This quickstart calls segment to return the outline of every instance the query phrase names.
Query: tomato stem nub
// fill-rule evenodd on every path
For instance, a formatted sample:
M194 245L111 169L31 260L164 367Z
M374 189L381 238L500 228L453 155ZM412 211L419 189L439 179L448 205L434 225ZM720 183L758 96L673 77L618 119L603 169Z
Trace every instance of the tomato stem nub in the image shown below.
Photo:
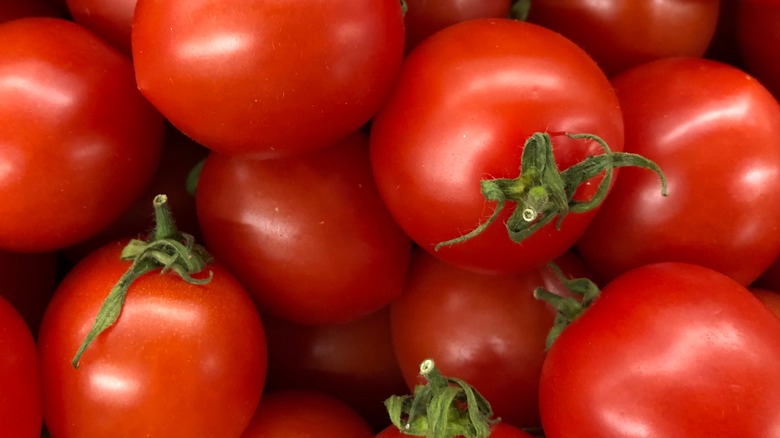
M450 438L456 436L462 436L466 438L484 438L489 436L492 425L501 420L493 417L493 411L488 401L466 382L457 378L443 376L436 367L432 359L425 359L420 366L420 375L427 383L415 386L413 395L393 396L384 401L392 422L403 434L422 436L433 438Z
M197 279L191 276L204 270L212 258L201 245L194 243L194 238L190 235L179 231L176 227L168 205L166 195L157 195L153 201L156 225L148 240L133 239L123 249L120 259L132 261L130 267L120 278L106 297L90 330L87 334L72 360L73 367L78 368L81 357L95 338L117 321L123 307L128 290L134 281L147 273L159 270L161 275L172 271L186 281L195 284L204 284L210 282L212 273L207 278Z
M513 210L506 224L510 239L518 244L557 217L556 229L560 229L563 220L568 213L582 213L596 208L605 198L610 187L615 168L631 166L653 170L660 178L662 196L668 196L666 178L657 164L641 155L622 152L612 152L604 140L594 134L564 134L570 138L596 141L605 150L603 154L590 156L560 172L554 157L551 136L547 133L537 132L525 141L521 158L520 174L515 178L502 178L481 180L481 191L486 201L494 201L496 205L490 217L470 232L455 238L436 244L434 249L438 251L443 247L464 242L480 234L497 219L508 201L514 202ZM602 173L604 174L591 199L587 201L573 200L579 186Z

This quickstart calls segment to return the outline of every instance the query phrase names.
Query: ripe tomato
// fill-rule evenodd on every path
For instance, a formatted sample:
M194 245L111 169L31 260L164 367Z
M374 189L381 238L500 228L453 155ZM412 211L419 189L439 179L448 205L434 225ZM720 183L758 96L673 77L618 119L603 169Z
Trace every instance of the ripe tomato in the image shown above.
M370 438L374 436L367 422L355 411L342 401L323 393L301 390L289 390L267 393L261 402L249 426L240 438L279 438L302 437L335 438Z
M43 423L42 419L41 380L39 363L34 339L24 319L9 302L0 295L0 389L0 422L4 436L19 438L39 438Z
M52 436L85 437L106 437L120 431L127 436L238 437L247 426L261 397L266 367L266 347L262 323L248 293L228 271L216 263L207 267L214 275L208 284L194 286L172 273L151 272L140 277L131 285L119 318L115 324L99 335L84 353L77 370L71 363L109 291L130 265L119 257L125 242L116 242L99 249L76 265L61 282L44 317L39 337L39 352L43 371L44 417Z
M403 55L403 17L400 2L396 0L293 1L289 0L143 0L137 4L132 31L133 56L139 86L144 95L178 128L201 144L223 153L276 157L324 147L343 139L369 121L393 86ZM204 20L193 20L193 16L208 17Z
M0 296L4 297L21 314L34 336L36 336L47 305L56 288L59 279L58 272L58 259L57 254L53 252L29 254L15 253L0 251Z
M0 136L3 140L0 157L0 248L11 251L40 252L55 250L78 243L96 234L118 218L143 192L152 180L160 158L164 135L164 120L137 90L131 62L90 32L75 23L61 19L36 17L16 20L0 25Z
M341 323L353 320L386 306L401 293L406 274L411 242L393 220L377 193L369 161L366 135L358 131L343 142L308 154L269 160L212 153L206 160L197 186L196 205L202 233L211 252L239 277L253 295L261 313L303 324Z
M669 197L659 196L656 179L630 168L623 169L597 216L577 244L577 250L606 281L631 268L659 261L683 261L706 266L725 273L744 285L751 283L776 259L780 250L780 129L780 105L760 83L737 68L713 61L696 58L673 58L648 63L620 74L613 79L625 118L626 151L640 154L654 161L664 170L669 184Z
M611 281L592 304L559 335L548 352L541 375L539 397L543 427L547 438L579 436L587 437L604 436L680 437L691 438L720 436L765 437L774 436L780 427L780 321L744 287L717 271L692 264L669 262L644 266L630 271Z
M395 92L376 116L371 128L371 160L379 191L396 220L415 242L441 259L467 269L488 272L521 272L543 264L562 254L573 244L593 217L594 211L568 214L558 231L552 222L518 244L510 240L501 224L507 221L510 213L507 207L490 227L473 239L434 250L437 244L457 237L474 229L491 215L495 207L481 194L481 180L488 178L517 177L524 142L536 132L592 133L600 136L615 152L623 149L622 115L612 87L598 66L575 44L556 33L536 25L508 19L475 19L450 26L427 39L406 57ZM565 169L589 156L604 152L596 142L556 135L551 141L558 169ZM592 199L600 176L586 182L578 193L582 199Z
M776 98L780 99L780 59L772 53L770 47L776 47L780 42L780 0L738 0L736 16L737 38L740 53L748 71L756 77L773 93Z
M545 354L545 339L555 316L544 303L535 300L531 294L534 289L545 284L541 272L536 269L519 274L496 275L475 273L458 268L435 258L426 252L418 249L413 254L409 275L404 293L391 304L391 320L394 349L403 374L410 389L418 383L419 365L424 359L432 358L443 375L455 376L468 382L490 402L496 415L511 424L524 427L539 425L537 393L538 381Z
M266 391L297 388L317 390L334 396L347 403L364 417L374 427L382 427L387 424L388 416L383 401L394 394L405 392L407 388L396 359L392 344L389 306L350 323L329 325L300 325L272 318L264 318L268 345L268 369Z
M703 56L710 44L718 24L720 0L668 0L664 1L646 0L609 0L596 2L589 0L533 0L527 19L531 22L536 23L561 33L585 49L610 76L634 66L657 59L676 56Z
M131 55L131 25L137 0L66 0L67 6L74 21L89 29L122 52Z
M463 21L479 18L504 18L509 17L512 1L510 0L406 0L407 9L404 16L405 30L405 47L408 52L430 35L450 25Z

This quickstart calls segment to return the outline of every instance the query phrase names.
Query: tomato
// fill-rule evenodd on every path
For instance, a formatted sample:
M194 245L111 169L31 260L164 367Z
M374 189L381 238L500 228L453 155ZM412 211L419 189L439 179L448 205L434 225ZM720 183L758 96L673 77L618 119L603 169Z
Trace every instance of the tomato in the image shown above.
M61 15L59 10L54 6L50 4L45 0L5 0L0 3L0 22L4 22L19 18L40 16L53 17L58 17Z
M155 195L165 192L176 215L176 226L199 239L200 234L196 211L194 195L188 192L187 180L192 169L208 156L208 149L196 143L168 124L159 167L148 189L122 216L99 234L77 245L65 248L62 252L70 263L74 263L98 248L115 240L138 237L148 232L153 226L152 217L149 212L149 206Z
M57 254L53 252L29 254L15 253L0 251L0 296L4 297L23 317L33 335L37 334L44 313L49 301L55 290L59 279L59 266Z
M491 429L490 438L531 438L531 436L522 430L503 422L499 422ZM407 438L409 435L402 433L395 425L390 425L377 434L374 438Z
M591 305L561 333L548 352L541 374L539 398L543 427L548 438L579 436L708 437L719 436L772 437L780 426L780 412L776 408L780 400L780 321L744 287L725 275L705 267L680 262L666 262L636 268L611 281Z
M772 313L780 318L780 292L773 290L766 289L754 287L751 287L751 291Z
M589 0L533 0L527 19L531 22L536 23L561 33L585 49L610 76L634 66L657 59L678 56L703 56L709 46L718 24L720 0L673 0L669 1L639 0L630 1L612 0L594 2Z
M703 265L725 273L744 285L750 284L774 261L780 251L780 230L776 226L780 219L780 105L760 83L737 68L713 61L694 58L673 58L644 64L615 77L613 82L619 96L625 119L626 151L640 154L654 161L664 170L669 184L668 198L658 195L657 180L633 169L622 169L612 190L593 221L577 244L577 249L592 268L606 280L634 267L661 261L680 261Z
M521 272L546 263L565 252L577 239L592 218L595 211L568 214L557 231L552 222L518 244L510 239L501 224L507 221L510 214L507 207L483 233L467 241L435 249L436 245L467 233L486 221L496 207L481 194L482 179L517 177L525 141L538 131L552 133L553 152L558 168L563 169L603 150L596 141L569 138L559 133L590 133L600 136L614 152L622 150L623 140L622 116L612 87L598 66L575 44L556 33L535 25L508 19L475 19L450 26L427 39L406 57L395 92L376 116L371 127L371 160L379 191L394 218L415 242L441 259L463 268L484 272ZM592 198L601 176L586 181L577 194L581 200Z
M0 135L3 139L0 159L0 249L22 252L46 252L76 244L100 232L131 206L151 182L159 162L164 133L164 120L137 90L130 61L79 25L62 19L37 17L16 20L0 25Z
M302 437L335 438L368 438L373 437L373 433L367 422L355 411L343 402L331 396L314 391L294 390L270 392L264 396L250 425L240 438L279 438Z
M440 0L436 1L426 0L406 0L407 9L404 16L405 30L405 47L408 52L426 38L436 32L450 25L463 21L479 18L505 18L509 16L512 2L511 0Z
M264 318L268 345L268 370L266 391L297 388L317 390L334 396L347 403L375 427L387 425L388 415L383 403L391 395L407 391L407 387L398 365L392 345L389 306L352 322L333 325L301 325L271 318Z
M0 421L4 435L17 438L39 438L43 423L42 418L41 381L39 364L34 339L24 319L8 301L0 295L0 389Z
M736 16L736 30L739 49L747 71L756 77L773 93L776 98L780 99L780 61L771 48L780 43L780 0L738 0Z
M74 21L89 29L118 49L130 56L131 50L131 28L135 7L138 0L66 0L67 6Z
M406 274L411 242L393 220L377 193L369 161L366 135L358 131L341 143L302 155L269 160L212 153L207 159L199 179L196 194L196 207L201 229L208 247L250 290L261 313L301 324L323 324L348 322L386 306L401 293Z
M539 425L537 394L538 380L545 354L545 338L553 322L553 314L544 303L535 300L531 294L534 289L545 284L539 269L517 274L496 275L476 273L458 268L435 258L426 252L418 249L413 254L409 275L404 293L390 305L393 343L398 361L409 388L418 383L419 363L428 358L434 359L442 374L458 377L468 382L491 403L496 416L513 425L525 427Z
M200 144L225 154L250 154L266 157L275 157L313 150L338 142L368 122L392 89L403 55L403 16L399 0L347 0L320 2L280 0L196 0L184 2L177 0L145 0L138 2L133 24L132 42L137 80L142 93L177 127ZM208 17L208 20L193 20L193 16Z
M52 436L85 437L105 437L120 431L127 436L238 437L248 425L261 397L266 367L266 348L262 322L246 289L220 264L208 265L207 270L213 273L211 281L201 285L190 284L170 271L164 274L148 272L130 285L120 317L85 350L76 369L71 363L109 291L131 264L119 258L125 241L105 245L76 265L61 282L44 317L39 337L39 353L42 366L45 422Z

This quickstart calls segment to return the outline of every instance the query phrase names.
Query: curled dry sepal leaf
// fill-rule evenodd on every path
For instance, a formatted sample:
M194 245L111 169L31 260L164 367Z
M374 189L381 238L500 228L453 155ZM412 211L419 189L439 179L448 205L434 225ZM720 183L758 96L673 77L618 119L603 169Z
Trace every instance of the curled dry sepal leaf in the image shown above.
M596 208L605 198L611 184L615 168L630 166L643 168L657 172L661 182L661 193L667 197L667 184L665 176L657 164L641 155L622 152L612 152L604 140L594 134L565 134L568 138L596 141L605 153L591 156L562 171L558 169L554 156L550 133L538 132L527 139L524 145L521 160L520 174L515 178L502 178L481 180L481 191L485 199L497 203L492 215L471 232L437 244L435 249L464 242L480 234L497 219L508 200L515 203L514 210L505 224L511 240L517 244L557 217L556 227L560 228L562 221L568 213L582 213ZM604 175L590 201L580 201L573 199L578 187L603 171Z
M436 367L432 359L425 359L420 366L420 376L425 380L425 384L416 385L412 395L392 396L384 401L392 422L402 433L430 438L450 438L460 436L467 438L487 438L490 434L492 425L501 420L493 417L493 411L488 401L465 381L457 378L443 376Z
M534 290L534 298L545 301L555 308L556 312L554 323L546 339L546 349L549 350L553 343L566 327L579 317L592 303L596 301L600 294L600 290L596 284L591 280L587 278L567 278L556 264L550 262L549 266L564 285L575 296L563 297L540 287Z
M153 201L156 226L147 240L132 239L122 251L121 258L132 263L108 294L99 311L93 324L72 360L73 368L78 368L81 357L96 337L116 322L121 312L128 291L133 282L140 277L159 269L161 274L172 272L179 276L185 281L195 284L204 284L210 282L212 273L207 278L196 278L192 276L203 271L211 260L211 255L200 245L195 243L192 236L177 229L167 203L167 196L163 194L156 196Z

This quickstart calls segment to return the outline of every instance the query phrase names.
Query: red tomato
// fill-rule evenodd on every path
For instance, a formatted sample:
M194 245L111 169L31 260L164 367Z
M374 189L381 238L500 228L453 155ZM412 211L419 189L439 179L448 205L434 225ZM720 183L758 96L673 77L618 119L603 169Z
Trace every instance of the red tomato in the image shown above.
M504 227L510 213L506 207L493 225L471 240L434 250L437 244L460 236L474 229L491 215L495 203L487 202L481 191L481 181L486 178L517 177L524 143L535 132L593 133L603 138L613 151L623 150L622 116L612 87L597 65L576 45L558 34L533 24L506 19L476 19L450 26L425 40L405 60L396 90L382 110L377 114L371 129L371 159L379 191L398 223L421 246L443 260L464 268L486 272L521 272L543 264L562 254L575 242L592 218L595 211L569 214L558 231L552 222L518 244L510 240ZM558 168L565 169L589 156L604 151L596 142L553 135L553 149ZM590 199L596 190L598 177L585 183L579 193L583 199Z
M411 244L409 239L393 220L377 193L369 161L366 135L358 131L343 142L308 154L271 160L265 160L212 153L206 161L197 186L196 205L202 233L211 252L235 273L249 289L262 313L302 324L323 324L348 322L386 306L401 293L406 273Z
M116 48L129 55L131 51L131 28L135 7L138 0L66 0L67 6L74 21L89 29Z
M39 438L43 424L42 417L41 382L39 363L34 339L24 319L9 302L0 295L0 389L0 422L4 436L19 438Z
M115 240L138 237L146 234L153 227L153 218L149 212L149 204L157 194L163 193L167 195L172 209L176 214L176 224L178 228L194 236L199 241L200 235L194 196L187 191L187 179L192 169L208 155L208 149L194 142L168 124L160 165L151 184L144 194L117 220L99 234L77 245L65 249L63 253L69 262L74 263L100 247Z
M28 17L44 16L49 17L58 17L61 15L59 10L53 5L44 0L3 0L0 4L0 22L4 22L19 18Z
M531 436L522 430L503 422L499 422L491 429L490 438L531 438ZM402 433L396 426L392 425L382 430L375 438L408 438L409 435Z
M250 425L240 438L280 438L303 437L334 438L370 438L374 436L372 431L367 422L355 411L343 402L331 396L313 391L292 390L269 393L264 396Z
M774 436L780 427L780 321L746 289L722 273L696 265L671 262L644 266L626 273L610 282L595 301L561 333L548 352L541 375L539 397L543 427L547 438L579 436L588 437L600 436L689 438L723 436L758 437Z
M42 318L49 301L55 290L59 279L58 274L58 259L57 254L53 252L30 254L13 253L0 251L0 295L10 302L23 317L33 335L37 335Z
M496 415L511 424L524 427L539 425L537 394L538 379L545 354L545 338L553 323L553 314L544 303L533 299L532 290L545 284L538 269L519 274L493 275L476 273L458 268L434 258L424 251L416 250L413 255L405 292L391 305L391 317L393 342L400 367L410 389L417 385L420 362L428 358L433 359L442 374L457 377L468 382L490 402Z
M119 431L128 436L238 437L248 425L261 397L266 367L266 347L262 323L249 295L233 276L220 265L208 265L214 276L206 285L192 285L171 272L164 275L153 272L138 278L130 287L121 315L115 324L98 336L85 352L77 370L71 363L107 294L130 264L119 259L124 242L116 242L101 248L80 262L62 281L45 315L39 337L39 352L43 370L44 418L52 436L85 437L107 437Z
M780 107L764 87L741 70L721 63L695 58L673 58L645 64L615 77L613 82L619 96L625 119L626 151L640 154L654 161L664 170L669 184L669 197L659 196L657 179L634 169L623 169L597 216L577 244L577 250L606 281L631 268L659 261L680 261L703 265L725 273L744 285L751 283L777 258L780 247L780 134Z
M510 15L512 0L406 0L407 9L404 16L405 30L405 47L408 52L426 38L436 32L450 25L467 20L479 18L506 18Z
M780 317L780 292L773 290L758 288L754 287L750 289L753 294L776 316Z
M649 0L609 0L596 2L589 0L533 0L527 19L531 22L536 23L561 33L585 49L610 76L634 66L657 59L676 56L703 56L710 44L718 22L720 0L667 0L663 1Z
M164 133L164 120L137 90L130 61L79 25L61 19L36 17L16 20L0 25L0 135L3 139L0 159L0 248L11 251L41 252L64 248L82 241L100 232L132 205L151 182L159 162Z
M403 55L403 16L399 0L342 0L338 1L242 0L146 0L137 4L132 33L133 55L139 87L144 94L176 126L199 143L222 153L275 157L316 149L338 142L368 122L392 89ZM194 20L192 16L209 17L205 20Z
M264 318L268 345L268 370L266 391L297 388L317 390L334 396L347 403L375 427L387 425L388 417L383 401L392 395L405 392L407 388L396 359L392 344L389 306L350 323L334 325L299 325L271 318Z
M740 53L748 71L762 82L773 93L776 98L780 99L780 61L774 49L780 42L780 0L738 0L736 17L737 37Z

